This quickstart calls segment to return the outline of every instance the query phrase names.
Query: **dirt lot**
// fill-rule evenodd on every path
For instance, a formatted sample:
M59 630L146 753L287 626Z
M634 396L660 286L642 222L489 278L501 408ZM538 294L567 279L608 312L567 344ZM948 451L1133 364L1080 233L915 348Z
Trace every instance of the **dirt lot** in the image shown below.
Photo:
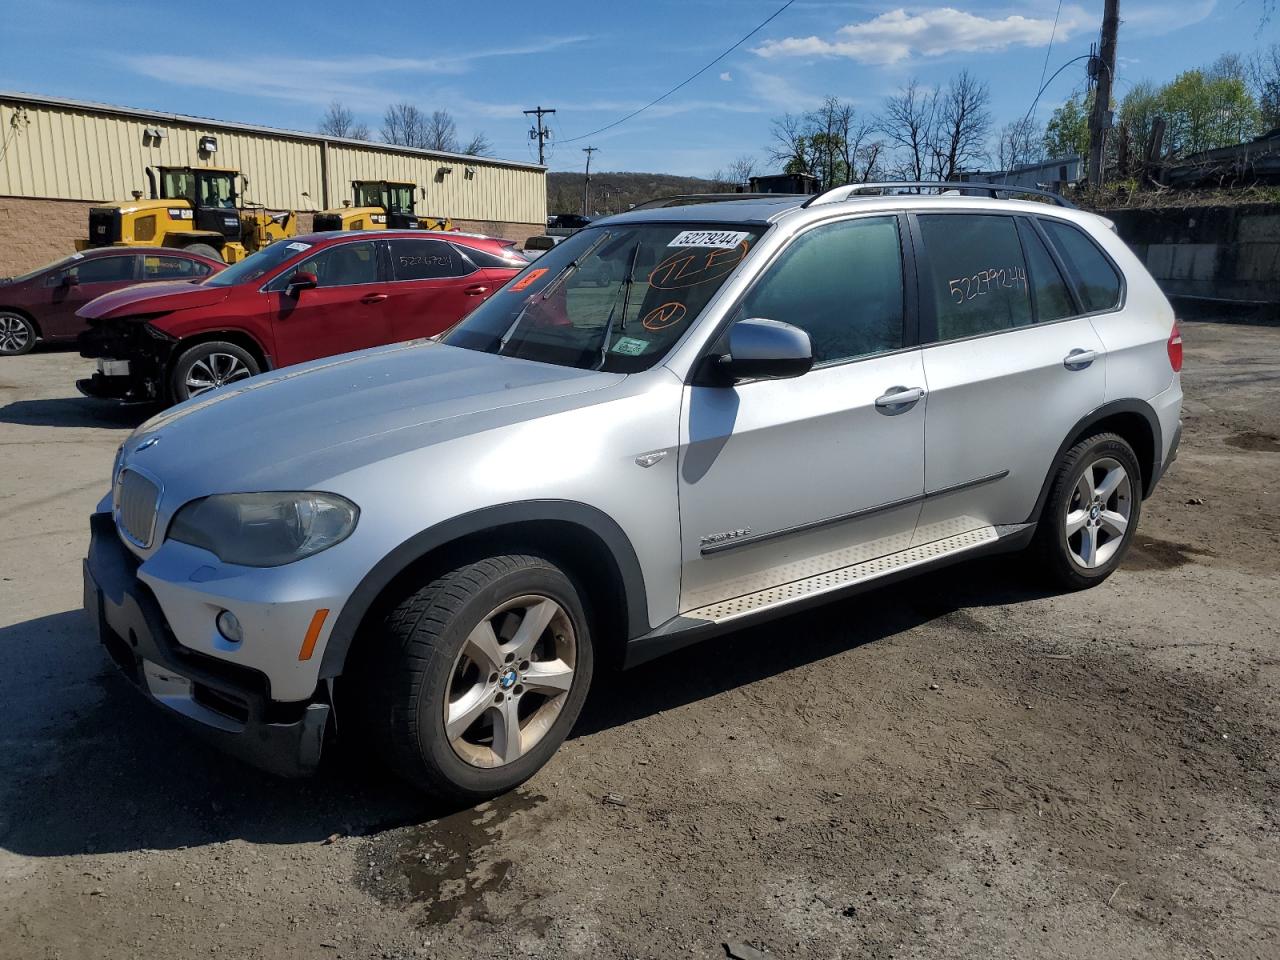
M1145 511L1126 567L1099 589L1049 596L1025 586L1016 559L980 562L715 641L602 683L572 740L540 775L515 794L461 813L440 810L347 755L310 783L278 782L210 752L164 720L114 675L78 612L87 515L104 489L112 453L137 417L73 398L72 381L86 363L72 353L43 353L0 364L0 957L441 957L723 958L725 940L753 943L776 957L1280 957L1280 329L1187 325L1186 431L1180 460Z

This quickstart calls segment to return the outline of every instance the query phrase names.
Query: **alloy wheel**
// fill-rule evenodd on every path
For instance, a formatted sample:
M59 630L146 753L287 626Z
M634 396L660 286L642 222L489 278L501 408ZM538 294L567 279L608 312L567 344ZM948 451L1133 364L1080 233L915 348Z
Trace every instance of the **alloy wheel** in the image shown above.
M518 760L546 736L561 711L573 685L577 655L577 640L572 621L560 603L543 595L525 595L506 601L488 614L472 629L454 663L443 708L443 720L447 738L457 756L470 765L485 768L504 766Z
M1131 480L1125 468L1115 458L1105 457L1095 461L1086 468L1078 481L1067 506L1064 520L1067 546L1075 563L1086 569L1096 569L1108 563L1119 549L1129 525L1133 506Z
M0 353L9 354L18 354L24 352L31 342L31 331L27 323L20 317L10 315L0 316Z
M194 397L208 391L251 376L251 372L241 359L229 353L214 352L195 361L187 372L185 383L188 397Z

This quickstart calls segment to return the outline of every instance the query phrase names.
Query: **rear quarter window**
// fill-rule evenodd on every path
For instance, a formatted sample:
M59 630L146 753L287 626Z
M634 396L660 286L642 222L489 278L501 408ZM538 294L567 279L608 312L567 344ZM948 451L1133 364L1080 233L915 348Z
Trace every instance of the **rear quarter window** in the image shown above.
M1117 270L1091 237L1076 226L1060 221L1041 218L1041 223L1072 277L1086 312L1096 312L1114 309L1120 303L1122 284Z

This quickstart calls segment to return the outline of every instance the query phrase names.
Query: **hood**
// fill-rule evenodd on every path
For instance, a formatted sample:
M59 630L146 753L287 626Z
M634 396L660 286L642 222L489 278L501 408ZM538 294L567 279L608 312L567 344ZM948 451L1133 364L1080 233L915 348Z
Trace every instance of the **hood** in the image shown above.
M308 488L372 462L455 437L552 412L577 402L567 399L626 380L624 375L595 372L492 355L426 341L414 341L292 367L181 404L143 424L127 441L123 455L130 461L155 474L165 485L186 497L218 492ZM136 446L154 437L160 440L135 454Z
M90 301L77 312L77 316L87 319L115 318L134 316L151 316L183 309L209 306L226 300L235 287L209 286L180 280L143 283L104 294Z

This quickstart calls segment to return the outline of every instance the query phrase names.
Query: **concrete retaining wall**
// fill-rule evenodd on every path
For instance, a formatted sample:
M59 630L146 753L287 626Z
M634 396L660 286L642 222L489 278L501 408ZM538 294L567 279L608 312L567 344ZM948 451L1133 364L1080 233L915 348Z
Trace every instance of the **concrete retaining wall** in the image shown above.
M1119 233L1145 264L1167 295L1214 301L1280 304L1280 204L1252 204L1248 205L1099 211L1116 222Z

